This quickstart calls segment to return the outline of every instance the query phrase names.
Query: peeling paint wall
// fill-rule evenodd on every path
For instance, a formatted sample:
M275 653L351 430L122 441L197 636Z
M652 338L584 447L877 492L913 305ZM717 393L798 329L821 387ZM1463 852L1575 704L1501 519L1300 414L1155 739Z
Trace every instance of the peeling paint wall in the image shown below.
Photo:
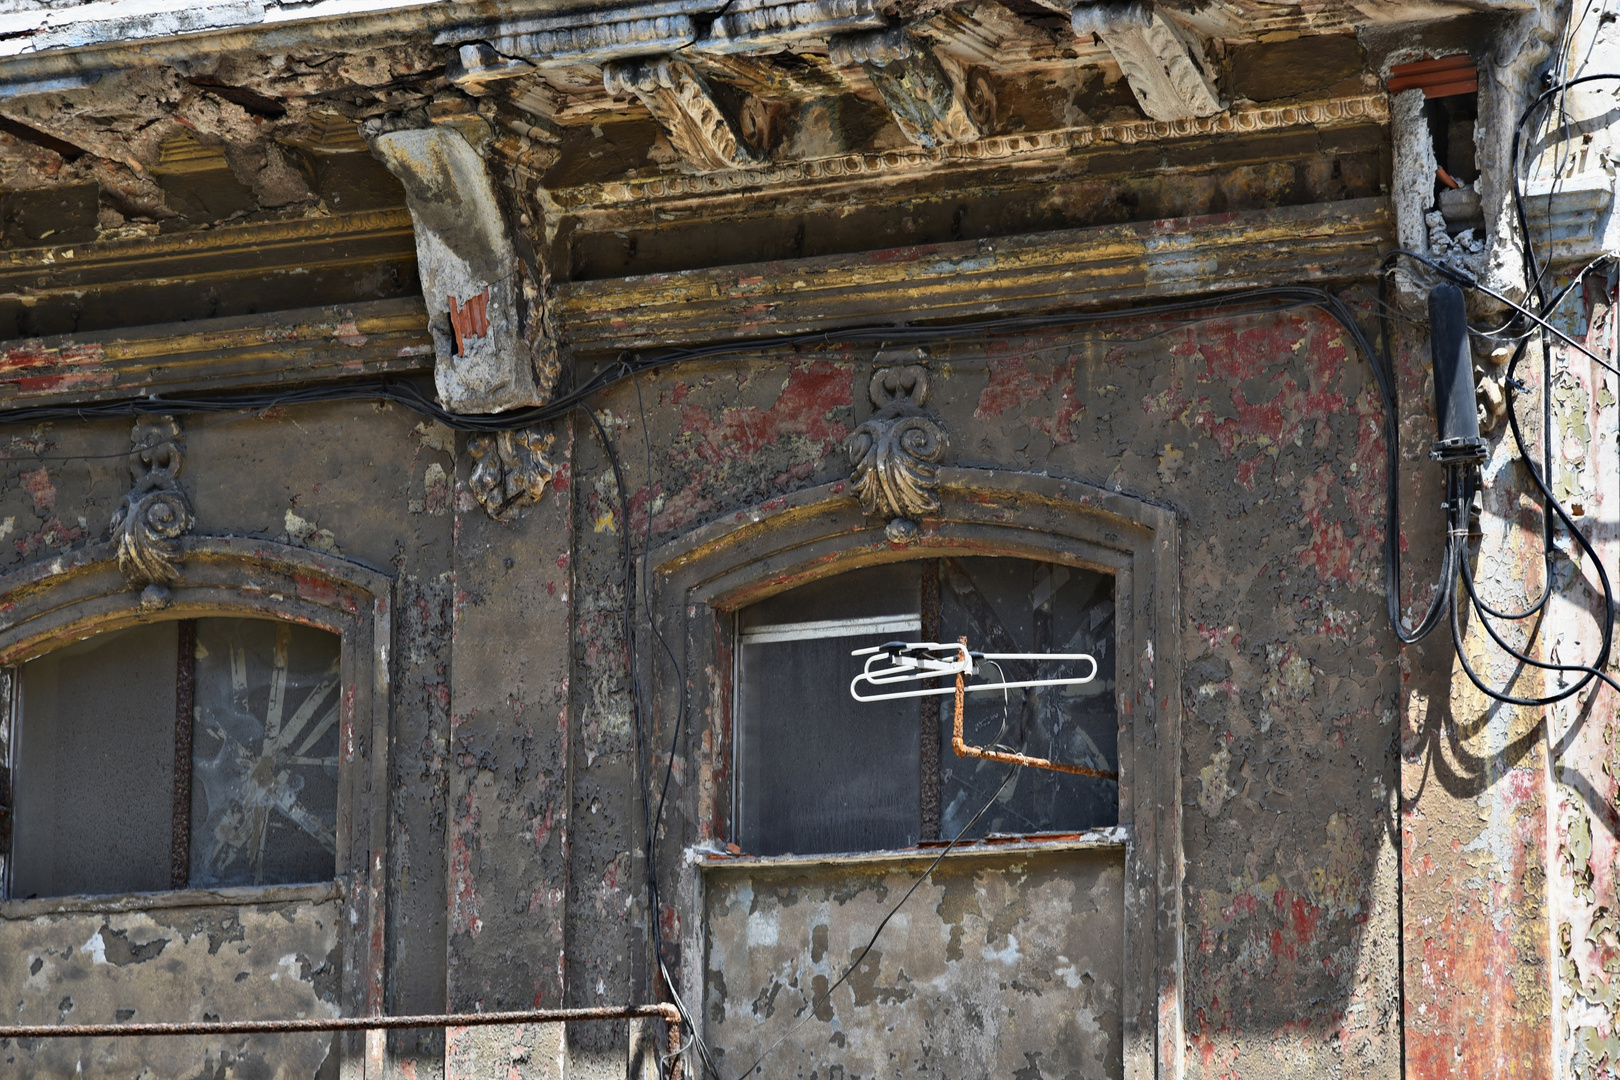
M1148 694L1181 703L1180 747L1161 762L1183 837L1163 886L1180 903L1185 933L1137 987L1124 951L1156 914L1131 892L1120 850L995 850L951 854L827 1005L811 1009L921 867L911 856L880 862L690 861L731 836L727 634L700 606L627 642L624 609L657 595L640 556L709 524L850 479L845 439L873 414L865 392L879 344L822 340L658 367L544 426L556 471L539 500L493 520L481 507L465 437L388 404L292 405L185 419L185 486L202 532L274 540L382 570L393 579L388 771L364 797L386 817L389 842L380 1005L393 1013L617 1005L662 997L658 961L699 994L704 1036L734 1070L793 1029L762 1074L822 1078L1131 1076L1128 1001L1182 1014L1166 1077L1606 1077L1620 1062L1619 716L1608 691L1544 711L1495 707L1470 688L1443 634L1402 651L1386 625L1383 413L1371 373L1343 328L1318 309L1292 306L928 340L929 409L950 437L949 466L1078 480L1169 511L1177 521L1179 623L1150 645L1185 662ZM1473 48L1485 80L1479 148L1488 220L1505 214L1501 135L1558 28L1544 6L1498 23L1338 35L1315 72L1317 41L1274 29L1217 57L1221 80L1255 105L1323 94L1355 97L1365 111L1272 128L1110 142L1094 132L1138 119L1117 68L1024 82L996 75L1004 118L1048 111L1099 140L971 183L948 169L684 196L669 139L629 101L603 98L599 70L555 99L534 82L520 123L498 103L490 174L522 265L623 295L688 283L699 336L764 332L791 302L743 272L716 286L715 265L750 260L811 291L813 269L852 295L826 302L837 327L859 322L866 270L947 260L933 246L985 238L952 272L990 266L1018 291L1020 231L1139 225L1110 297L1132 299L1205 269L1198 237L1265 207L1354 203L1416 244L1433 185L1416 90L1395 100L1393 133L1369 111L1377 65L1426 48ZM271 293L238 266L235 294L86 303L62 266L17 262L56 290L8 308L17 335L290 307L326 289L296 253L352 197L372 219L316 238L338 247L388 233L398 245L336 276L357 294L401 306L420 289L398 190L348 138L362 118L484 126L418 25L401 15L383 44L308 54L241 52L5 97L0 132L3 242L36 252L59 217L65 246L207 245L229 228L260 229L221 261L285 244ZM38 1022L332 1014L345 905L320 889L190 906L0 904L0 1016ZM10 570L99 541L129 484L127 421L0 426L0 567ZM619 1078L660 1032L587 1024L391 1033L381 1041L383 1076L523 1080ZM363 1064L315 1038L0 1045L0 1062L21 1075L331 1077ZM1554 483L1616 564L1615 388L1568 349L1553 356ZM1406 614L1426 604L1441 538L1425 341L1409 332L1397 351ZM1542 585L1538 514L1500 430L1486 462L1477 571L1491 603L1515 605ZM790 147L860 163L857 141L899 161L904 150L865 84L824 94L826 73L801 57ZM1567 558L1536 644L1548 658L1588 657L1600 628ZM937 266L898 291L908 320L1001 309L1003 281L952 289ZM0 55L108 32L94 5L55 5ZM1615 341L1614 293L1589 289L1559 325L1594 348ZM45 380L119 342L0 347ZM387 344L389 362L422 356L447 313L410 307L412 345ZM310 365L367 340L340 311L335 332L306 339ZM544 281L537 280L523 348L551 346ZM184 14L197 26L279 20L286 8ZM1470 623L1464 653L1497 682L1511 675ZM171 32L183 13L158 3L137 15L142 32ZM107 390L101 361L51 391ZM668 801L649 846L645 800L668 776ZM286 328L269 315L241 348L255 357ZM637 305L601 303L594 316L619 334ZM1369 324L1372 289L1333 285ZM723 62L738 81L771 72L749 56ZM578 386L598 369L584 352L561 380ZM651 690L684 680L690 711ZM1486 266L1500 280L1514 252L1497 243ZM574 109L565 133L527 126ZM1334 245L1345 217L1310 218ZM1392 238L1368 225L1360 259ZM0 38L18 14L0 2Z
M722 1069L738 1073L770 1045L786 1040L770 1060L769 1069L793 1076L1058 1076L1117 1077L1123 1073L1120 1027L1123 863L1118 852L1072 852L1014 856L958 856L941 865L867 955L860 957L878 923L922 867L916 865L841 866L707 871L705 916L710 940L705 1008L708 1036ZM854 973L799 1026L809 1007L858 958Z
M295 902L8 918L0 925L0 983L8 990L7 1022L32 1024L178 1021L230 1015L338 1016L340 901L322 902ZM331 1075L332 1035L248 1035L232 1039L20 1040L0 1045L0 1063L10 1075L36 1077L233 1075L289 1080Z

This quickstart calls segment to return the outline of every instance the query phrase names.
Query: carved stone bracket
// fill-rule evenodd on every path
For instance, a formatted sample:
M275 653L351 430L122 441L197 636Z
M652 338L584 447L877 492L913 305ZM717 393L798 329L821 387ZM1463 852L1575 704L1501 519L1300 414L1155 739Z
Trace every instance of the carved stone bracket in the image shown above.
M735 121L718 102L708 84L685 62L665 56L651 59L619 61L603 65L604 88L613 95L633 94L647 107L685 163L702 173L749 167L761 160L744 140Z
M1129 0L1074 8L1070 21L1077 36L1098 36L1114 56L1144 112L1153 119L1167 121L1209 116L1224 110L1199 39L1142 0Z
M145 586L141 600L143 608L158 609L168 605L168 588L179 581L180 539L194 527L193 510L177 479L183 464L179 426L173 416L142 418L134 427L129 461L134 485L121 501L112 518L111 529L120 568L132 585Z
M469 484L475 498L490 516L497 520L505 520L518 508L538 502L557 470L543 455L554 444L554 435L529 429L476 435L469 440L468 448L475 461Z
M865 514L891 518L885 532L890 540L901 544L918 536L916 519L939 512L937 467L948 449L948 438L942 427L923 410L930 392L925 352L917 350L897 354L878 354L877 363L888 361L894 366L882 366L873 374L869 387L870 399L878 411L847 438L845 447L853 468L854 486Z
M834 38L829 45L830 61L839 66L860 66L877 90L904 136L913 144L925 148L976 141L987 135L993 122L994 98L985 79L970 80L965 73L952 73L926 42L900 27L886 30Z

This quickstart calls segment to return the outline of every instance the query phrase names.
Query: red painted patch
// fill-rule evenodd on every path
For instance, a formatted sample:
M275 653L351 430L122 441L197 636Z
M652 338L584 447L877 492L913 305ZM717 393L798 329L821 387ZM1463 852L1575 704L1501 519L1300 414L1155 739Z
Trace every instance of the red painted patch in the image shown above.
M989 362L989 382L981 393L974 412L975 419L990 419L1042 402L1048 402L1053 391L1057 390L1057 400L1021 417L1024 423L1047 434L1057 446L1075 441L1071 430L1073 418L1083 410L1075 378L1076 362L1072 359L1051 364L1033 364L1027 355Z

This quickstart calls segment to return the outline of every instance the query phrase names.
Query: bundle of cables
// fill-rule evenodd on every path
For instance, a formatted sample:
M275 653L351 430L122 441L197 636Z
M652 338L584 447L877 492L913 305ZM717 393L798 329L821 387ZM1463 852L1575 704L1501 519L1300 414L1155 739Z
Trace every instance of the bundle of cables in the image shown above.
M1408 251L1396 251L1386 259L1381 284L1382 367L1386 378L1393 376L1392 329L1386 293L1392 268L1402 258L1428 268L1444 281L1430 292L1430 331L1438 438L1430 455L1444 468L1446 534L1438 582L1425 613L1415 626L1408 627L1400 616L1400 562L1395 457L1390 459L1390 508L1386 555L1389 620L1402 643L1419 641L1447 618L1460 667L1478 690L1496 701L1517 706L1544 706L1568 699L1598 680L1620 691L1620 685L1606 670L1612 654L1616 600L1609 574L1597 549L1552 489L1552 396L1554 339L1613 375L1620 375L1614 363L1558 328L1549 320L1564 300L1584 284L1588 272L1613 256L1600 256L1550 296L1546 285L1551 261L1538 258L1521 181L1521 143L1524 130L1554 104L1563 116L1568 89L1582 84L1620 78L1609 74L1578 77L1547 88L1522 114L1514 132L1511 159L1515 212L1524 242L1524 266L1530 306L1521 305L1456 268ZM1473 503L1480 488L1480 468L1488 453L1479 432L1470 335L1516 342L1504 376L1506 415L1514 446L1538 494L1542 516L1542 584L1539 596L1518 610L1501 610L1482 599L1468 551ZM1560 528L1581 551L1581 564L1591 569L1602 611L1597 617L1601 640L1591 664L1563 663L1537 658L1508 641L1496 623L1529 620L1545 612L1557 586ZM1560 682L1539 694L1514 694L1512 684L1494 686L1477 670L1464 646L1464 606L1492 643L1522 671L1532 668L1553 674ZM1541 361L1541 449L1539 464L1527 445L1518 412L1519 395L1529 388L1517 377L1532 338L1539 338ZM1513 311L1506 324L1482 332L1468 326L1460 286L1479 292Z

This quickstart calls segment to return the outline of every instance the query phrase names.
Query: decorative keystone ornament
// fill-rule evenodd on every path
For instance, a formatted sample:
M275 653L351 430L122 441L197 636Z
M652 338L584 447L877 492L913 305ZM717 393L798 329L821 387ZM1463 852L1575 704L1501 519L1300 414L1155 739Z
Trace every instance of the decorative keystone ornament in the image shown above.
M557 470L543 455L553 444L555 436L532 429L476 435L469 440L468 448L475 461L469 485L478 502L493 519L506 521L517 508L537 502Z
M848 437L845 446L852 465L855 489L865 514L891 518L884 532L893 543L914 541L919 532L915 519L939 512L937 466L948 450L948 438L942 427L923 410L930 393L925 351L916 350L899 354L878 354L878 364L887 359L906 359L912 362L879 368L873 375L868 390L877 412Z
M178 583L181 540L194 526L193 510L177 479L183 465L179 425L172 416L141 418L133 428L130 464L134 485L121 501L111 520L112 538L116 545L120 569L134 586L144 585L140 606L149 610L165 608L169 602L169 587Z

